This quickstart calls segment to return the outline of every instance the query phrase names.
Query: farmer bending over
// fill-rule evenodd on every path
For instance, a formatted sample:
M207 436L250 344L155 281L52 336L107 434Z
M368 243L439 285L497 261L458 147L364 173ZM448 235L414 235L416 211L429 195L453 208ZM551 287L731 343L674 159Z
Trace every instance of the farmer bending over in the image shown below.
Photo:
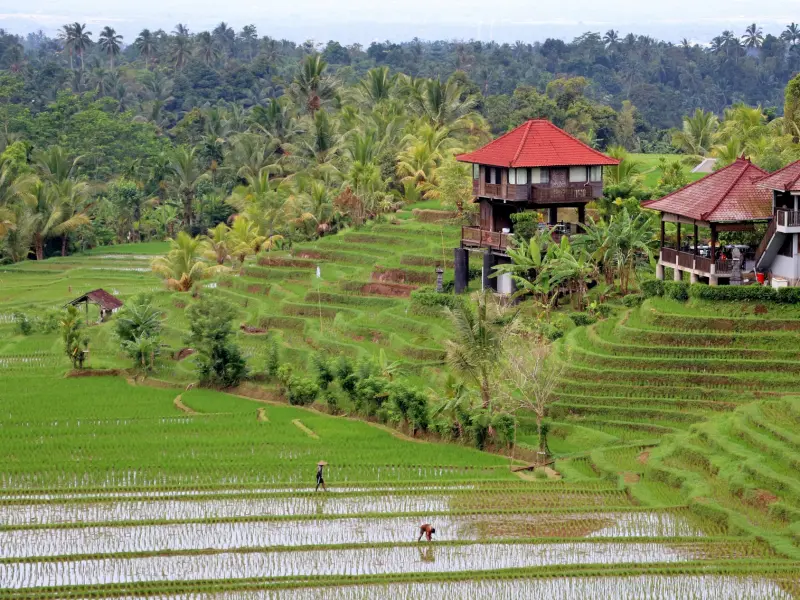
M432 535L436 533L436 530L431 525L426 523L420 526L420 533L417 541L420 541L425 534L427 541L432 541Z

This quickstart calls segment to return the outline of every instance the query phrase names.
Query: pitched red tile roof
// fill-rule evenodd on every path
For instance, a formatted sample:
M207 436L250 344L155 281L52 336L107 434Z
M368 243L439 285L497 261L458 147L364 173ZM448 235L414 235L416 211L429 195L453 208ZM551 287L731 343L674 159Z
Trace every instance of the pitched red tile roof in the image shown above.
M772 195L770 191L758 185L767 173L753 164L748 160L740 158L728 166L716 172L686 186L660 199L644 202L643 206L658 211L675 214L697 220L713 222L728 222L762 220L772 217Z
M68 304L77 304L88 300L89 301L99 305L102 308L108 310L113 310L122 306L123 302L117 298L102 289L96 289L85 294L77 298Z
M458 161L501 167L535 167L617 165L619 161L611 158L592 148L545 120L530 120L522 125L498 138L474 152L463 154L456 157Z
M797 161L779 170L764 178L759 182L759 186L772 190L796 192L800 192L800 161Z

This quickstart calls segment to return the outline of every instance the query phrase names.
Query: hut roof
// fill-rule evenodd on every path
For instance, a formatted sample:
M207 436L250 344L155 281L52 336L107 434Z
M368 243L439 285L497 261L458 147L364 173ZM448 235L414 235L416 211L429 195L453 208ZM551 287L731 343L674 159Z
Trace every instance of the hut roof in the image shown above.
M456 157L458 161L501 167L539 167L616 165L619 161L611 158L585 144L546 120L538 119L529 121L473 152L460 155Z
M659 199L642 203L644 207L666 213L670 213L696 220L711 222L732 222L765 220L772 216L772 196L770 192L757 184L767 173L746 159L740 158L728 166Z
M102 289L95 289L73 300L68 304L73 305L85 302L90 302L99 305L102 309L111 310L117 309L123 305L122 301Z
M800 161L796 161L764 178L759 181L759 186L772 190L791 192L800 192Z

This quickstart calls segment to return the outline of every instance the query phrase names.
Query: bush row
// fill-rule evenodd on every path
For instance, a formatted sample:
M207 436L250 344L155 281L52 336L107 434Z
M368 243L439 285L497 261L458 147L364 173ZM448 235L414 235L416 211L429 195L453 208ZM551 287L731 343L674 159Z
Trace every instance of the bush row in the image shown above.
M641 283L642 295L646 298L662 296L679 300L686 300L690 297L710 301L752 301L773 302L785 304L800 304L800 288L793 288L789 287L776 289L766 286L758 285L736 286L712 286L705 284L688 284L684 282L651 280Z

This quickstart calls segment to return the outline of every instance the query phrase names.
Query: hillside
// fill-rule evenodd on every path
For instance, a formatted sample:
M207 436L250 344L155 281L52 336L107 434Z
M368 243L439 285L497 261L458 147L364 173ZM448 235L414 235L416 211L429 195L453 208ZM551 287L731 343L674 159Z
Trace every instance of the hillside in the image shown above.
M100 286L124 297L151 290L164 310L170 354L183 348L189 295L165 291L147 265L163 244L107 247L85 255L18 264L3 271L0 298L0 423L5 433L0 439L0 599L147 596L177 599L213 592L221 598L323 598L335 585L338 598L465 598L483 594L511 598L534 591L559 597L666 598L702 596L786 600L799 594L797 436L800 408L793 396L800 355L793 347L800 319L795 308L762 307L757 314L742 305L685 304L658 298L587 327L576 327L557 343L555 358L565 363L549 441L562 479L512 474L507 458L458 445L424 442L375 424L325 413L324 401L309 409L282 404L271 384L254 380L235 395L185 387L194 377L191 357L165 361L155 388L124 377L63 377L69 366L56 334L16 335L11 317L16 310L42 316L84 291ZM238 306L242 328L236 335L256 373L263 368L270 331L280 342L282 357L302 369L314 351L370 357L381 350L402 364L407 380L432 387L443 378L443 342L450 334L448 322L434 309L416 311L407 297L414 287L432 285L435 264L443 260L450 280L450 253L458 234L457 227L423 223L403 212L395 223L379 223L249 261L241 277L223 276L207 283ZM127 368L107 325L89 327L92 368ZM315 495L311 486L316 461L327 460L329 493ZM422 521L436 525L435 545L414 542ZM523 418L520 444L536 444L531 419Z

